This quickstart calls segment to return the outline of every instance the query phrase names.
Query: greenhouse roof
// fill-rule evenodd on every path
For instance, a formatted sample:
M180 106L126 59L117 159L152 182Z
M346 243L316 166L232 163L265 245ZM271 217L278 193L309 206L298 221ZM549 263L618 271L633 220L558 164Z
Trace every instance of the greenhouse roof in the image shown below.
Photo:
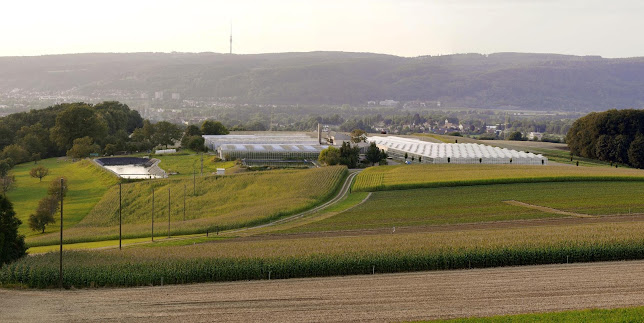
M285 144L223 144L218 147L222 151L246 151L265 152L263 151L272 152L319 152L329 146L317 145L313 144L313 145Z
M450 143L436 143L428 142L416 139L393 136L387 136L381 137L368 137L367 141L376 143L380 148L391 149L407 153L432 158L445 158L449 157L454 158L525 158L544 159L543 155L502 148L494 147L487 145L471 143L452 144Z

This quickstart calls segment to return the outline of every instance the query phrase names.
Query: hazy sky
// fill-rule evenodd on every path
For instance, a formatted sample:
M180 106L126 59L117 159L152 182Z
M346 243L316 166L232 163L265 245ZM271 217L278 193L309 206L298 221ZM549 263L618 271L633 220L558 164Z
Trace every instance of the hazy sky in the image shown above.
M383 53L405 56L431 55L468 52L487 53L507 51L526 52L542 52L613 57L644 56L644 42L640 36L644 26L644 1L496 0L373 0L369 1L335 0L252 1L236 0L221 1L191 0L111 0L107 1L81 0L2 0L0 20L0 56L32 55L93 52L137 52L144 51L167 52L227 52L231 20L233 24L233 53L255 53L327 50Z

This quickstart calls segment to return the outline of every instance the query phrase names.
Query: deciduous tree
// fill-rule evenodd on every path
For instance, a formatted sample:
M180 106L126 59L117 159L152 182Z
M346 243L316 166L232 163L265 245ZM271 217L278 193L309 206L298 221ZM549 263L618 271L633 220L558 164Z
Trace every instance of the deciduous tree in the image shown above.
M152 141L159 145L165 145L166 148L170 145L174 144L174 142L180 139L182 135L181 129L176 125L166 121L162 121L155 124L155 132L153 138L155 139Z
M36 166L30 170L30 176L34 178L39 178L39 181L42 182L42 178L48 175L49 173L49 169L43 166Z
M77 159L89 157L91 153L97 153L100 151L100 147L96 144L94 144L92 138L85 136L87 137L78 138L73 141L73 145L71 149L67 151L67 156L73 158Z
M30 215L28 221L29 228L33 231L38 231L44 233L47 226L48 225L56 222L54 215L58 208L59 199L53 196L49 195L39 201L38 207L35 213Z

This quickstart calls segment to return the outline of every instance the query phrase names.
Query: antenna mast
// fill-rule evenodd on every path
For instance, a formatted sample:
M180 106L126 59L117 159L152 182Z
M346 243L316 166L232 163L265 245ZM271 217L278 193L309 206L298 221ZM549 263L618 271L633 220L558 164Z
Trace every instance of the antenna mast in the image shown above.
M232 40L233 42L232 33L232 23L231 21L230 28L230 47L229 54L232 54Z

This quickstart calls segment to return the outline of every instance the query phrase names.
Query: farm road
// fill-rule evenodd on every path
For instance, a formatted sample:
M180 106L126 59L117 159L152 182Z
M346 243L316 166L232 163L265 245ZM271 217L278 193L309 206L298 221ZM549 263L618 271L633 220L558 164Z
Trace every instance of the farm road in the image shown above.
M178 321L202 322L211 321L245 322L252 321L284 322L337 321L398 321L570 310L575 309L628 307L644 305L644 260L618 262L587 263L463 270L321 278L181 285L133 288L69 290L0 290L0 321L60 322L65 321L151 321L155 322Z

